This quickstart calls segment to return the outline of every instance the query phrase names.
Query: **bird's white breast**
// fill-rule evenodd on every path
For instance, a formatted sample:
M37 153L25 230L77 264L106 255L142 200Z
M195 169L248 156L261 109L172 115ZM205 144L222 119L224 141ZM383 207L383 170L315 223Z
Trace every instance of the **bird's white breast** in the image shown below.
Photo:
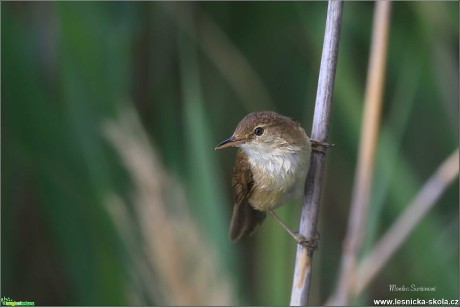
M262 210L274 209L279 206L289 199L298 198L302 195L306 176L308 172L310 157L310 147L305 147L291 146L287 146L271 148L266 147L241 146L247 155L253 174L254 183L256 187L248 201L257 209Z

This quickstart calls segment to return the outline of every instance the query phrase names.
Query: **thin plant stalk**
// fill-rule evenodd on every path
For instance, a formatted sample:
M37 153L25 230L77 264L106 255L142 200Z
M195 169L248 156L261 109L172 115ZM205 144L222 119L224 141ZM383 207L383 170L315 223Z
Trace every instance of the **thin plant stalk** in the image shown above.
M352 290L354 296L358 296L363 290L381 270L423 218L435 204L446 188L458 177L459 171L459 149L457 148L438 168L435 172L426 182L405 210L386 232L365 259L361 262L357 271L357 275L356 282Z
M329 1L327 15L323 49L321 61L315 110L311 138L320 142L326 142L328 134L328 126L333 93L338 54L338 50L343 3L342 1ZM325 152L313 151L311 159L310 170L306 180L305 186L304 203L302 210L300 225L300 233L308 238L314 238L318 234L316 230L325 160ZM294 274L290 305L293 306L306 305L308 301L312 269L312 265L313 250L298 245L296 255Z
M343 247L343 251L337 288L329 303L335 305L345 305L349 303L351 288L356 276L356 261L358 253L362 245L365 224L364 218L367 213L372 183L373 169L380 119L386 60L391 5L389 1L380 1L375 3L375 11L370 55L370 59L364 104L363 122L361 128L361 140L359 149L358 160L350 210L348 225Z

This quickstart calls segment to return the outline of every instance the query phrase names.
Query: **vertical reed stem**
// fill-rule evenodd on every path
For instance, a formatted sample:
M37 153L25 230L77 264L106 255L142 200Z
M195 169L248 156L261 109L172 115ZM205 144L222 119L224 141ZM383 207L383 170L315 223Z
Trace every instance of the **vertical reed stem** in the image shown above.
M366 217L371 189L374 159L380 121L380 115L385 71L391 3L387 1L380 1L375 3L375 10L369 63L364 105L363 121L361 127L361 139L357 163L356 173L346 236L344 241L340 275L338 280L338 284L330 304L346 306L349 302L351 290L355 281L356 273L356 263L357 255L361 247L365 225L364 217Z
M328 133L329 118L335 78L343 3L342 1L329 1L321 62L320 69L316 102L311 138L320 142L326 142ZM317 233L316 228L317 223L325 158L325 153L314 151L312 154L310 168L305 185L304 204L302 210L300 225L300 233L306 237L311 238L315 237ZM311 277L313 251L298 245L297 250L293 282L290 305L297 306L306 305L308 300Z

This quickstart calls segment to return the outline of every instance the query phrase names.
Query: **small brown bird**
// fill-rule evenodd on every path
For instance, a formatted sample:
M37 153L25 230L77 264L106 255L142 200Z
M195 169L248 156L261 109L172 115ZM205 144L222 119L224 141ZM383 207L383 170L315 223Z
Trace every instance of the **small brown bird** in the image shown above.
M232 136L218 145L215 149L221 149L229 147L239 147L236 156L232 180L234 199L233 213L230 225L230 240L239 240L242 236L252 234L258 225L262 223L266 216L267 210L301 245L308 241L304 237L291 231L276 215L273 210L288 200L300 198L303 193L305 180L309 169L311 152L310 140L297 120L269 111L252 112L242 119L236 128Z

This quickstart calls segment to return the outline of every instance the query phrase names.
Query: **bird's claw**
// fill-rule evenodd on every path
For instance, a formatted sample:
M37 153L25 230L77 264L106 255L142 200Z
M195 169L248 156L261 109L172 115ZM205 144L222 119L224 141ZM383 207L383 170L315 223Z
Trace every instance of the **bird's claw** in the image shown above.
M322 142L315 140L310 140L310 142L312 146L312 150L319 152L325 153L325 150L331 147L335 147L335 144L330 144L323 142Z
M319 233L317 233L315 237L307 238L301 234L297 232L293 234L295 234L295 240L296 240L298 244L302 245L303 247L312 251L316 250L318 247L318 242L320 238Z

